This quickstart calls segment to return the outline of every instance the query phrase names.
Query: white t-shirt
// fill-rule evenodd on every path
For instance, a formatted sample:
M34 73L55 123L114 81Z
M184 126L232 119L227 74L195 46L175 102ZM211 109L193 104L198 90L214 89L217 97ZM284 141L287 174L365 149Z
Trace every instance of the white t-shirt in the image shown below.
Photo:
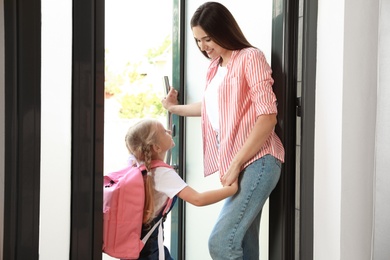
M158 214L164 207L168 198L172 198L176 195L183 189L188 185L184 181L173 169L165 167L156 167L154 176L155 194L155 207L154 209L156 217Z
M168 197L172 198L178 194L181 190L188 186L184 181L177 173L176 171L171 168L163 167L158 167L154 169L154 177L155 193L154 195L155 199L154 214L156 217L164 207L167 201ZM128 165L137 164L135 165L139 166L145 163L142 162L138 162L134 156L134 155L130 154L128 158Z
M225 76L227 72L227 68L219 66L215 76L214 77L211 81L207 88L205 92L205 98L206 112L210 122L213 128L216 132L219 132L219 114L218 99L219 101L218 91L219 87Z

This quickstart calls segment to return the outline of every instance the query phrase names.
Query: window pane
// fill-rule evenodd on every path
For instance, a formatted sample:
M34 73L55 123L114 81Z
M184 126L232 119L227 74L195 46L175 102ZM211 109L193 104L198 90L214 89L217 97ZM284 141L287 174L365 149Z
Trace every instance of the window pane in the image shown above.
M111 0L105 2L105 95L104 174L119 169L127 164L128 154L124 140L127 129L141 118L157 118L166 126L166 113L161 104L161 100L165 94L163 86L163 75L172 76L172 64L171 46L172 38L172 1L151 0L145 1ZM165 225L165 245L169 247L170 237L169 218ZM102 259L114 259L104 254Z

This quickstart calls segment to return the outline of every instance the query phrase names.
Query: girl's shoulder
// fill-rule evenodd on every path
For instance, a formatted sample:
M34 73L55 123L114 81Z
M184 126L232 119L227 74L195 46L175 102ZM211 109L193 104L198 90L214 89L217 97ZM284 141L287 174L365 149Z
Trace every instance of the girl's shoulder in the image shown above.
M156 174L158 172L159 174L166 173L171 174L175 174L177 175L176 171L172 168L171 167L159 166L160 167L156 167L155 170Z

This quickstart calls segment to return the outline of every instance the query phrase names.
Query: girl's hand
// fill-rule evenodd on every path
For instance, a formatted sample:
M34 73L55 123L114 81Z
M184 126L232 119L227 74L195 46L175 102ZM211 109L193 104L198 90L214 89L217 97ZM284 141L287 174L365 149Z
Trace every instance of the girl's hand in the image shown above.
M228 189L229 195L230 196L232 196L237 193L239 187L238 184L238 179L235 181L230 185L228 185L224 186L224 189Z
M169 111L171 107L177 105L178 103L178 98L177 100L178 94L178 92L172 87L171 86L170 90L165 98L161 101L163 106L163 107Z
M238 187L238 179L235 180L237 181L235 181L229 186L233 188L234 193L233 194L237 193L239 185Z

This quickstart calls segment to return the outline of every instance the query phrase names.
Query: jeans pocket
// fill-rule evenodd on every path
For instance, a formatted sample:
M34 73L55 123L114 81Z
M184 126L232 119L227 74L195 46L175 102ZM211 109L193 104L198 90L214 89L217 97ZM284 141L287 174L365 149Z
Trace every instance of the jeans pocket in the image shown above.
M279 168L280 170L282 166L282 163L279 159L275 158L273 159L275 159L275 163Z

